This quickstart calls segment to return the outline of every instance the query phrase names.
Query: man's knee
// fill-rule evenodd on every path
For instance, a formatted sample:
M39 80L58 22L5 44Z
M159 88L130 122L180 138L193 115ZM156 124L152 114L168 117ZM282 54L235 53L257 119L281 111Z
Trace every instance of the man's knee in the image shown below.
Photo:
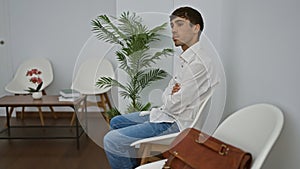
M115 129L118 127L115 127L119 125L117 125L120 121L121 116L119 114L118 116L114 116L110 121L110 125L111 129Z
M104 146L108 145L112 143L116 142L117 138L116 133L114 130L109 131L104 137L103 140Z

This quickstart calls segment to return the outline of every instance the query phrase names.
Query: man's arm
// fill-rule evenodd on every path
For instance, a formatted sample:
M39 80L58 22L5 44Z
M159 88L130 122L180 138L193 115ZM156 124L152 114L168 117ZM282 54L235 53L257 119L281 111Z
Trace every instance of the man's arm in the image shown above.
M203 65L199 65L196 67L194 67L194 69L183 73L183 77L180 82L175 83L175 85L173 85L170 93L165 93L164 100L164 107L165 111L166 111L173 114L177 114L181 112L191 103L196 99L198 98L209 89L210 85L210 82L207 70L205 68Z

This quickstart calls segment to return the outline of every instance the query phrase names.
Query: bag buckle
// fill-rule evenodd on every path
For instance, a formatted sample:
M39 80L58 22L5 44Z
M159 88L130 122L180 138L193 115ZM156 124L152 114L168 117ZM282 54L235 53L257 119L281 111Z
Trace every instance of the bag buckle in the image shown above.
M222 144L219 150L219 154L223 156L228 154L229 148L226 146L228 145Z

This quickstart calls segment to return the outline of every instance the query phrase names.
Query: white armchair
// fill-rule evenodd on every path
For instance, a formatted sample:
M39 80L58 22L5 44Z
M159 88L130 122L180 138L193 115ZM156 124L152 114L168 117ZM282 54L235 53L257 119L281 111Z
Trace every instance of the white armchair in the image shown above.
M102 115L103 114L104 115L107 110L111 108L112 108L107 92L110 91L111 87L104 88L100 88L96 86L96 83L99 77L108 77L115 78L114 70L112 65L110 61L104 58L91 57L80 64L79 68L72 83L72 84L71 88L76 90L80 92L82 94L89 96L95 96L100 98L97 102L88 101L86 106L98 106L98 107L103 109ZM75 113L71 121L71 124L73 124L75 117Z
M274 144L278 138L281 132L283 126L284 120L283 114L280 109L272 105L268 104L256 104L244 108L232 114L227 118L223 121L214 133L213 136L223 141L236 146L242 149L251 153L253 157L253 161L251 169L260 169ZM166 159L139 166L135 169L158 169L162 168L166 160Z

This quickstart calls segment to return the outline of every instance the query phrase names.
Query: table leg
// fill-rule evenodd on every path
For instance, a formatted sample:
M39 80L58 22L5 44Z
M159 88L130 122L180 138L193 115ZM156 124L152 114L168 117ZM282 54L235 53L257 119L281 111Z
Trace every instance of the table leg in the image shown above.
M10 136L10 117L12 112L14 108L15 107L11 107L10 111L9 112L9 107L6 107L6 124L8 131L7 129L8 133L8 136Z
M79 126L78 122L79 124L77 116L75 114L76 126L76 135L77 147L78 151L80 147L79 142ZM76 111L78 111L77 108Z

